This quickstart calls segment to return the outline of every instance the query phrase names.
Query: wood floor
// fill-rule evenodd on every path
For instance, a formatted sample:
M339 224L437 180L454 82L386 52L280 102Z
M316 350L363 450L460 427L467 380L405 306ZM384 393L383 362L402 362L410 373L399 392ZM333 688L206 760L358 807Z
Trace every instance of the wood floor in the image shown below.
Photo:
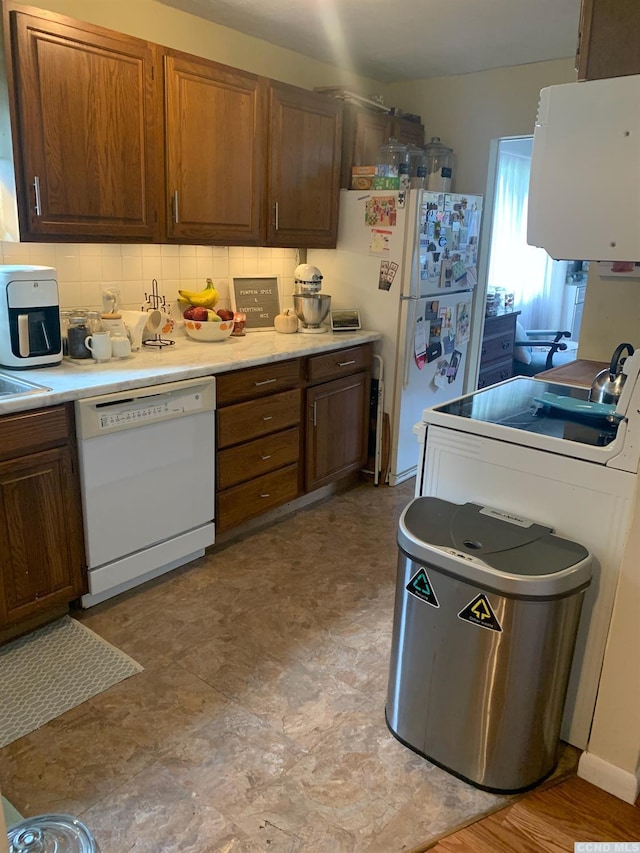
M626 803L577 777L573 777L555 786L528 794L513 804L453 834L431 846L421 848L432 853L559 853L566 851L574 852L574 842L640 842L640 808ZM629 845L628 849L640 849L635 847Z

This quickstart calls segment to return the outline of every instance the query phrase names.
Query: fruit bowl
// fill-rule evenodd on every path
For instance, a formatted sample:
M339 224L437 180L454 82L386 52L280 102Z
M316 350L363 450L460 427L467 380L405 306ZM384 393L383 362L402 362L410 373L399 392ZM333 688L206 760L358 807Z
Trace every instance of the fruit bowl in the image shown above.
M224 340L230 336L234 326L233 320L220 322L208 321L203 322L185 319L184 322L184 327L188 336L195 340L202 341L220 341Z

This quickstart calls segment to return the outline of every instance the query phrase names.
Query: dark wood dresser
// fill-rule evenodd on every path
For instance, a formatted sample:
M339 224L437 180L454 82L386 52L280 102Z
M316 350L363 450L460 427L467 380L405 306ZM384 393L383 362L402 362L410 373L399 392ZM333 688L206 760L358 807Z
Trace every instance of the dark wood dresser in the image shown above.
M520 311L504 312L492 317L485 318L480 360L478 383L478 389L509 379L513 376L513 361L516 321Z

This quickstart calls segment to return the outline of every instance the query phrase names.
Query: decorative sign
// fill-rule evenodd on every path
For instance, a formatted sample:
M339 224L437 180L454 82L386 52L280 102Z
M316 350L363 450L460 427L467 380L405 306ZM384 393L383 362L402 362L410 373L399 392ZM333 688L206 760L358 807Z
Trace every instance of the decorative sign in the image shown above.
M495 615L487 598L484 594L479 594L464 608L457 614L460 619L493 631L502 632L502 628Z
M274 328L274 319L280 312L280 302L277 276L249 276L245 277L234 277L231 292L232 310L246 314L246 332L269 330Z
M406 588L408 592L430 605L437 608L440 606L426 571L422 566L417 573L412 577Z

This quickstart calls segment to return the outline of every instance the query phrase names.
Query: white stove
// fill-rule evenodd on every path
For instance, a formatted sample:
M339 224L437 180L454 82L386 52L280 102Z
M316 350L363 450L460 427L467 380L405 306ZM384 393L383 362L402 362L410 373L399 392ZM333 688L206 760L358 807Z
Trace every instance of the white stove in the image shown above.
M551 527L556 533L583 544L595 557L595 581L586 594L567 697L561 738L584 750L587 745L616 588L635 499L640 452L640 351L625 361L626 382L611 420L604 411L587 405L587 389L518 377L424 411L422 421L413 428L421 444L415 495L433 496L457 503L472 502L515 513Z

